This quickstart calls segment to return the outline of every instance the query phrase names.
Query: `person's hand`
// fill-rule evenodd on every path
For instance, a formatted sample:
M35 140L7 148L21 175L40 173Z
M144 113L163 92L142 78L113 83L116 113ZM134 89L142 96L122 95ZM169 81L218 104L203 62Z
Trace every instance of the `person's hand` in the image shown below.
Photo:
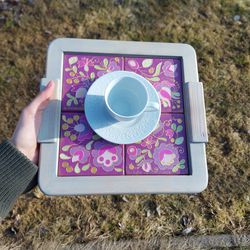
M10 140L16 147L20 151L29 159L36 164L38 163L39 151L39 146L37 142L37 138L41 122L42 115L43 111L46 107L53 93L54 85L53 81L50 81L44 90L38 94L38 95L28 106L24 108L22 112L16 127L12 137Z

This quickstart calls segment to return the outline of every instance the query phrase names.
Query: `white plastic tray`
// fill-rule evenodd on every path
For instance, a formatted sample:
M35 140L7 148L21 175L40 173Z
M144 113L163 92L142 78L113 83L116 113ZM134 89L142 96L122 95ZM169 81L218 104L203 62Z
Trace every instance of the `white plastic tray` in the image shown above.
M205 144L208 140L207 136L204 101L203 91L203 87L198 78L197 62L195 50L190 45L182 44L118 41L75 39L61 38L53 41L48 48L46 76L41 83L41 90L51 80L56 81L55 95L44 114L42 125L39 136L39 140L41 144L40 155L39 180L39 185L42 191L48 195L70 195L93 194L111 194L134 193L195 193L200 192L207 187L208 177L205 148ZM63 68L63 56L65 52L90 53L111 54L159 56L181 57L183 65L183 73L184 109L187 138L187 144L189 163L189 175L133 176L92 176L62 177L57 175L60 125L62 84Z

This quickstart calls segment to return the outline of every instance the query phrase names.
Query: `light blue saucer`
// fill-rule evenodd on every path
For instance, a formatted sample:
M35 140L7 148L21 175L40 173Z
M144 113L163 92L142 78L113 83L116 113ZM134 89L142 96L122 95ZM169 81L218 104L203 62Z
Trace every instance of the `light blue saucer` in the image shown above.
M137 142L145 138L153 132L156 128L158 124L160 117L161 113L161 109L154 111L148 112L144 112L138 119L131 121L118 121L113 118L108 112L105 106L104 95L106 89L110 82L115 79L125 76L129 76L134 77L143 82L148 92L149 97L149 101L158 102L161 108L159 96L154 88L146 79L139 75L133 72L123 71L116 71L106 74L99 78L92 84L87 93L85 100L85 114L90 126L99 136L108 141L118 144L129 144Z

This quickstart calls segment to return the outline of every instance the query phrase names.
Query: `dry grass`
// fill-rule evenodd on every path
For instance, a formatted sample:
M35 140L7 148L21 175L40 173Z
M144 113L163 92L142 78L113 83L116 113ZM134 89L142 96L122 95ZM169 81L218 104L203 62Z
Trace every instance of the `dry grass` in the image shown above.
M0 224L0 234L7 243L18 242L30 246L40 241L55 240L65 244L87 242L91 240L112 239L112 240L160 237L177 235L187 227L194 229L190 234L250 233L250 184L250 150L249 146L250 138L250 82L249 48L250 34L250 1L197 1L193 0L121 1L60 1L36 0L29 3L22 1L17 4L10 4L11 8L1 12L0 25L0 103L1 109L0 140L11 136L21 110L37 93L39 80L44 73L47 46L50 41L58 37L69 37L174 42L184 42L193 45L197 51L200 79L204 82L209 133L209 143L207 149L209 173L209 185L206 191L197 195L135 195L125 196L129 202L122 196L46 197L37 190L19 199L11 215ZM9 227L14 227L17 233L10 232ZM239 21L234 20L235 15L241 16Z

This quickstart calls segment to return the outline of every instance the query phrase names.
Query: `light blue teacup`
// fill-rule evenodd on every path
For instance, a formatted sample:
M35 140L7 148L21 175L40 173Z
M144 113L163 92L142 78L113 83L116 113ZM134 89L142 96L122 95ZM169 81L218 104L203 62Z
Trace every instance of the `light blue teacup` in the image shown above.
M114 80L110 83L105 91L105 104L107 109L113 118L119 121L130 121L135 119L141 116L144 112L155 111L160 109L159 103L155 102L150 102L149 99L147 90L143 83L137 79L130 76L125 76L127 77L122 77Z

